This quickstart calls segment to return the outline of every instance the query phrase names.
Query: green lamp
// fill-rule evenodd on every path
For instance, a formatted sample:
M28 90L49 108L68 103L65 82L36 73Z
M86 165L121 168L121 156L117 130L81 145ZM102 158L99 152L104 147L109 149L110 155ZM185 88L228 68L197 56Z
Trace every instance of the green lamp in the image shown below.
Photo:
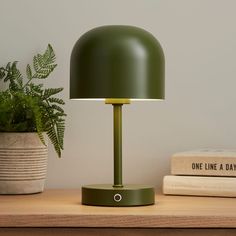
M95 28L82 35L76 43L71 54L70 71L70 98L74 99L99 100L103 99L106 104L112 104L114 113L114 180L113 184L99 184L82 186L82 204L88 205L105 206L137 206L154 204L155 200L154 188L152 186L140 185L129 185L123 184L122 177L122 104L128 104L133 100L151 100L164 99L164 55L161 46L155 37L146 31L142 29L132 26L112 25Z

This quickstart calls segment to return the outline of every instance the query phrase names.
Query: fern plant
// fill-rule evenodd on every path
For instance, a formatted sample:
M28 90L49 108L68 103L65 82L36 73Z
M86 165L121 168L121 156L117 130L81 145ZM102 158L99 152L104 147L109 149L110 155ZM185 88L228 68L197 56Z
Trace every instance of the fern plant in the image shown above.
M12 63L10 62L4 67L0 67L0 83L7 83L7 89L0 91L0 132L37 132L41 141L45 144L45 141L43 136L43 132L46 132L59 157L61 157L61 152L63 149L63 144L65 125L65 118L66 114L61 106L65 104L63 100L54 96L63 90L63 88L47 88L45 89L41 81L45 79L50 75L57 65L55 62L56 58L52 47L49 43L46 50L42 55L38 54L33 57L33 66L28 64L26 67L26 78L23 77L20 71L17 67L17 61Z

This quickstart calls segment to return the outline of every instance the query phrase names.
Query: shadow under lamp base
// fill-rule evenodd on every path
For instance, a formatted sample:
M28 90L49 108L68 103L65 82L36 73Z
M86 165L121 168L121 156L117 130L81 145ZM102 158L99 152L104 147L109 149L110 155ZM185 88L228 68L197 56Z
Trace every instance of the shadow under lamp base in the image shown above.
M143 185L125 185L122 187L113 187L113 185L105 184L97 184L93 185L87 185L82 187L82 204L86 205L101 206L113 206L113 207L117 206L121 207L121 206L125 207L132 206L140 206L151 205L155 203L155 192L153 186Z

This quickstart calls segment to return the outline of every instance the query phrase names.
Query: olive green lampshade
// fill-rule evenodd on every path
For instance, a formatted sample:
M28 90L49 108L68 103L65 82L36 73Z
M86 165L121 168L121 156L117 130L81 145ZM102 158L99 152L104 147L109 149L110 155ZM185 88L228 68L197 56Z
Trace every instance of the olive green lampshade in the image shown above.
M136 27L115 25L116 26L104 26L93 29L82 35L76 43L71 54L70 73L70 98L75 99L101 99L112 98L117 99L121 98L134 99L164 99L164 55L161 46L157 40L153 35L142 29Z

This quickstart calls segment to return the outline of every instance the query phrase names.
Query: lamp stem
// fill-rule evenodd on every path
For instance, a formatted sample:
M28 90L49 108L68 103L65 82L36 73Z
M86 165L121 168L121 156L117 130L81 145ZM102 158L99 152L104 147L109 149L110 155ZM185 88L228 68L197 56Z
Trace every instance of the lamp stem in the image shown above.
M122 180L122 105L124 104L112 104L113 106L114 126L114 183L113 187L123 187Z

